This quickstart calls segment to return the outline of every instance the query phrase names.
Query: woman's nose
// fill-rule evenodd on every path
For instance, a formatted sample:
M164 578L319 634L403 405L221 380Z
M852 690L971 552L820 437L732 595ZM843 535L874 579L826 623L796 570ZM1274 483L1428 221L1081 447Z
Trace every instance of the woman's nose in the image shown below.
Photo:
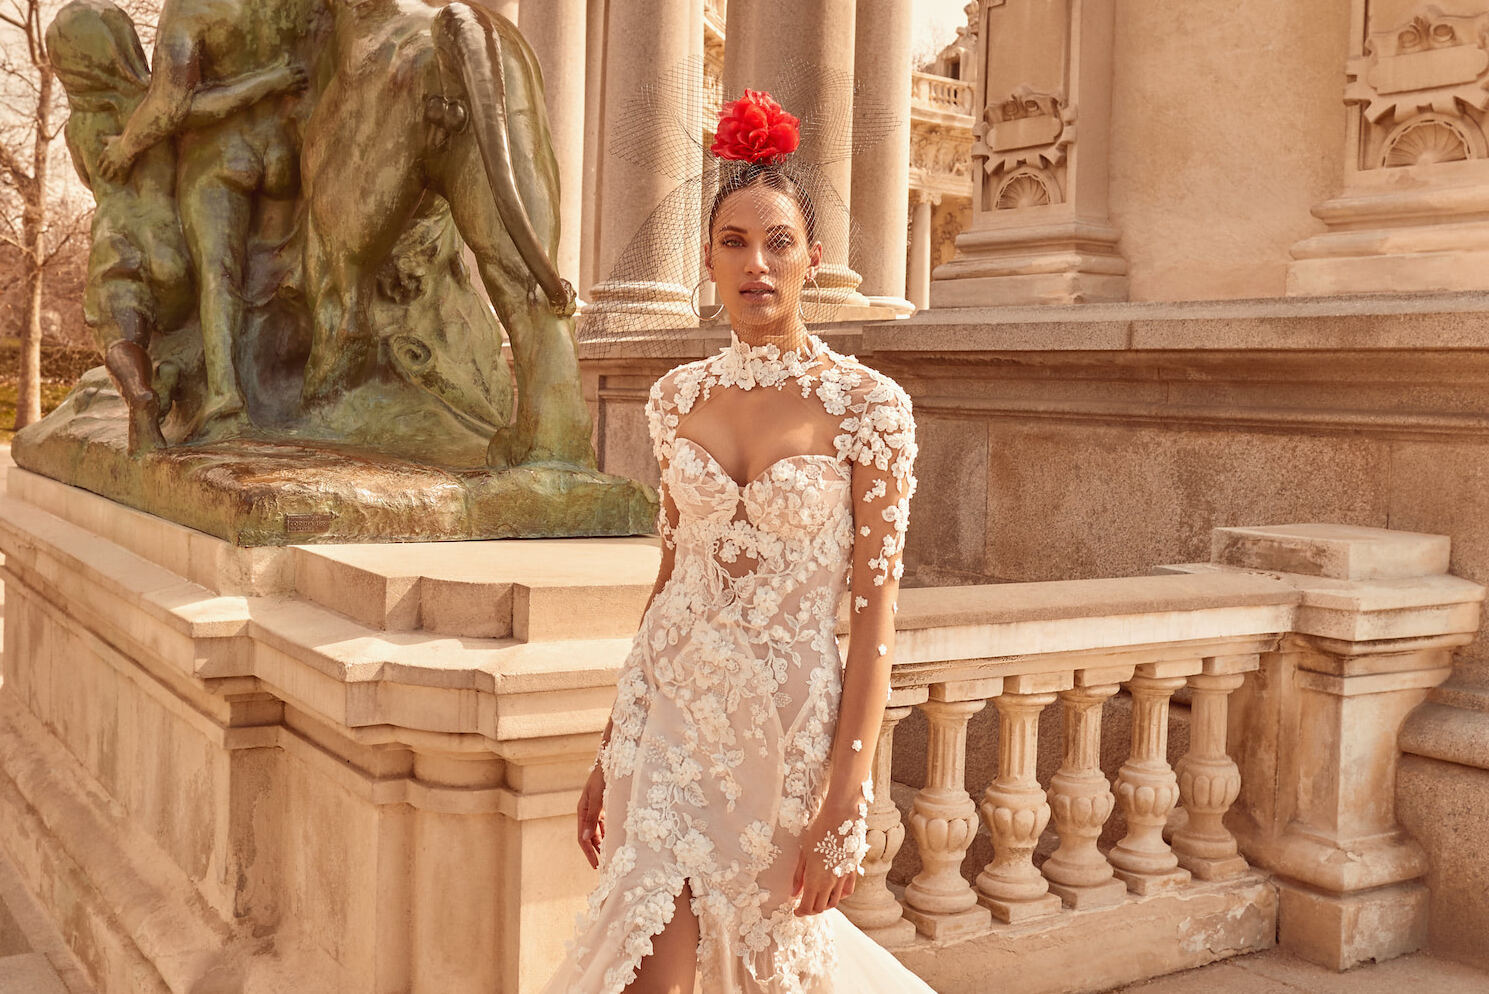
M766 254L763 246L757 246L749 252L745 262L746 272L753 274L763 274L769 269L766 259Z

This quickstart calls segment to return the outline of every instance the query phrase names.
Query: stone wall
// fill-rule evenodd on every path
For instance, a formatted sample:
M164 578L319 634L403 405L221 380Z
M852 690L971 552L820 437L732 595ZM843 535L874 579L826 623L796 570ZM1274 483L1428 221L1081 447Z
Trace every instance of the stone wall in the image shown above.
M1184 300L1283 296L1292 244L1324 230L1310 208L1340 193L1347 112L1342 100L1351 11L1346 3L1299 3L1294 0L1193 0L1185 3L1119 3L1115 5L1109 206L1112 222L1121 232L1120 250L1128 261L1129 295L1133 301Z

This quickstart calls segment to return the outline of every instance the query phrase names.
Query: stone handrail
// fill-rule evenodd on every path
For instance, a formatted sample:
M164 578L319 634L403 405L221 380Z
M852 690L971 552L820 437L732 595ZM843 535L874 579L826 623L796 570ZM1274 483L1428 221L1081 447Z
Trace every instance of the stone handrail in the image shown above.
M1446 574L1446 539L1377 529L1318 525L1215 530L1215 563L1165 567L1170 576L903 590L891 697L876 755L869 855L860 885L842 907L851 920L890 948L908 948L917 933L933 940L962 939L1012 924L1253 875L1251 863L1273 872L1281 895L1283 945L1339 970L1371 956L1395 955L1420 940L1422 852L1396 825L1392 805L1397 732L1407 712L1449 673L1452 649L1471 640L1484 588ZM895 727L917 707L927 718L925 778L904 818L891 795ZM966 789L968 722L991 702L998 714L997 776L974 798ZM1124 687L1131 699L1131 750L1110 785L1101 768L1103 705ZM1046 785L1036 780L1041 711L1058 703L1063 720L1062 763ZM1191 708L1189 752L1171 767L1167 751L1170 697L1187 686ZM1350 926L1348 907L1367 889L1401 924L1366 934ZM899 894L887 882L898 851L908 837L921 867ZM993 857L979 872L962 872L980 820L990 834ZM1105 852L1096 843L1117 808L1124 815L1126 834ZM1038 844L1048 828L1059 846Z
M964 115L971 115L973 111L974 86L969 83L929 73L916 71L912 73L912 107L916 109Z

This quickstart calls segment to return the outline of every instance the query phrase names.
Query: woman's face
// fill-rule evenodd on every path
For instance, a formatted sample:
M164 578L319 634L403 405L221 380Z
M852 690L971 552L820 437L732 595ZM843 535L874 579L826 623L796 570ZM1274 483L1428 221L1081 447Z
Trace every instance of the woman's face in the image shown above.
M734 327L785 327L797 323L800 297L809 274L821 263L822 243L808 243L800 208L789 194L759 184L731 193L722 203L715 220L710 242L705 248L705 261Z

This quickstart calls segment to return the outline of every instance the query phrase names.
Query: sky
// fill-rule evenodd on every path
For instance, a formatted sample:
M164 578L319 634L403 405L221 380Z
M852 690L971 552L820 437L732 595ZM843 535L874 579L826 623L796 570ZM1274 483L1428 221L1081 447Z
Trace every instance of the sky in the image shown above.
M916 65L932 58L943 47L955 38L956 28L966 23L965 0L913 0L914 25L912 35L912 52Z

